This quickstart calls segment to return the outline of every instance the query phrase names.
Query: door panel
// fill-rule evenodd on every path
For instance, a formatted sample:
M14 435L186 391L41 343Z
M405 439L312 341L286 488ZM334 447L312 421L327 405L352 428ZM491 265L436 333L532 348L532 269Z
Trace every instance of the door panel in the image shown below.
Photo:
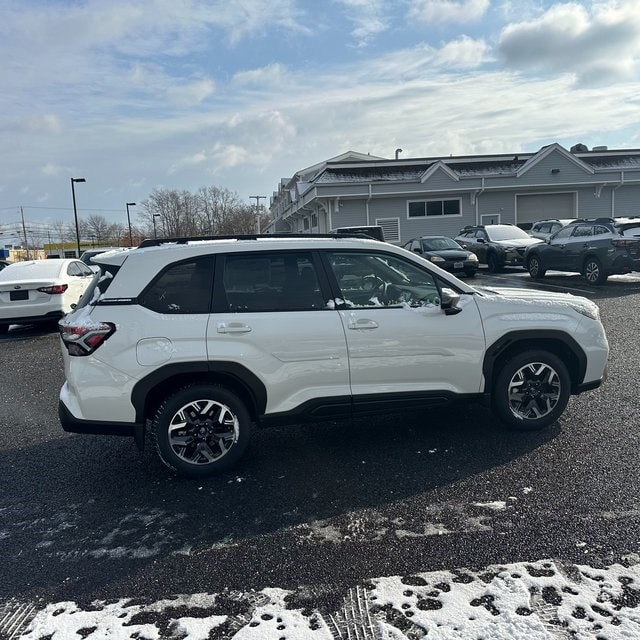
M440 284L434 274L413 262L379 251L364 250L360 251L326 252L328 267L334 273L340 292L340 315L346 335L354 405L360 396L371 394L399 394L442 391L457 393L478 393L482 384L482 360L485 345L481 317L472 296L462 296L460 303L461 312L447 317L440 307Z

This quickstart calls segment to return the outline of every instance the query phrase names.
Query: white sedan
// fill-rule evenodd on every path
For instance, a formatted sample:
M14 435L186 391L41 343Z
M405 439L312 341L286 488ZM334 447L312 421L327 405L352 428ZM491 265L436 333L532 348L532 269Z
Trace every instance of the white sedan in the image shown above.
M71 310L81 297L96 275L89 267L79 260L73 259L49 259L12 263L0 272L0 334L7 334L10 324L31 324L41 322L55 322Z

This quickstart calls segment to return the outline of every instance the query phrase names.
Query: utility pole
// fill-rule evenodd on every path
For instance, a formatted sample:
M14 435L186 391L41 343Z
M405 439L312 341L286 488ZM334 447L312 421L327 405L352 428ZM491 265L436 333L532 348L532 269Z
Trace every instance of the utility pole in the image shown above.
M261 231L260 224L259 203L260 199L265 199L268 197L266 196L256 195L254 196L249 196L250 199L256 199L256 214L257 228L257 232L259 235Z
M28 261L30 259L29 252L27 237L25 223L24 218L23 207L21 206L20 208L22 224L22 228L24 237L26 252L26 256Z

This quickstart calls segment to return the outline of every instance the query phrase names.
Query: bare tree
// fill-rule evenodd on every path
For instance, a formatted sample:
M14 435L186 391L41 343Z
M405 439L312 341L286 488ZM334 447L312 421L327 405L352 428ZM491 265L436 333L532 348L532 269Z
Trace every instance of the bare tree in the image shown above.
M200 188L195 194L185 191L154 189L147 200L142 201L138 218L142 221L141 230L147 237L151 237L155 225L158 235L168 237L241 234L254 234L258 226L255 208L241 200L238 194L224 188L210 186ZM265 207L260 207L258 214L261 218L259 227L264 228L269 220Z

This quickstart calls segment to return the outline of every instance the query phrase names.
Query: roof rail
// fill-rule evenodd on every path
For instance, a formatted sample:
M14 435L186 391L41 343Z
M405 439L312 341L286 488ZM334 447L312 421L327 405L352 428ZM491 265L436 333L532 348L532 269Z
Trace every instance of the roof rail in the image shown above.
M166 244L186 244L192 241L227 240L246 240L294 238L328 238L333 239L356 238L373 239L362 233L321 234L317 233L277 233L275 234L241 234L173 237L152 239L145 239L137 247L141 248L159 246Z

